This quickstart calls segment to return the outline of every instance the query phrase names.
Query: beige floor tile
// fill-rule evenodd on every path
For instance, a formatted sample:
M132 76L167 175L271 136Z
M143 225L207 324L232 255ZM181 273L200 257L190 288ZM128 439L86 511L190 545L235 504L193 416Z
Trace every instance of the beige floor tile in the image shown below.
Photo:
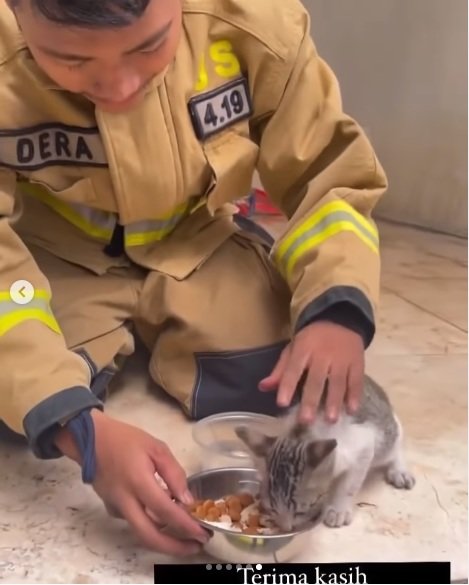
M423 280L393 275L383 277L384 290L394 293L428 312L453 325L463 332L467 332L467 279L457 278L430 278Z
M454 325L463 331L467 331L467 276L466 247L459 239L433 235L433 240L425 233L398 229L394 226L395 239L387 231L390 227L386 225L384 231L382 258L382 284L384 289L394 293L434 315ZM438 247L434 244L438 240Z
M367 369L388 391L405 428L407 458L418 479L415 489L405 493L393 489L378 479L368 483L359 498L361 503L352 526L336 531L321 526L311 535L311 547L299 559L307 562L449 560L453 563L453 578L467 578L467 342L465 334L446 320L461 326L466 254L458 240L385 224L381 229L386 277L376 339L367 355ZM153 564L166 558L140 549L124 523L109 518L91 489L81 484L78 468L67 460L40 462L19 446L0 444L0 583L152 583ZM108 411L122 420L138 425L168 443L187 471L191 473L200 468L200 455L191 439L191 425L173 402L154 391L146 376L146 356L140 352L127 365L108 404ZM442 294L438 283L457 281L458 292ZM283 223L268 219L271 230L280 232ZM183 562L204 561L205 556ZM435 303L440 303L440 312L435 311Z
M380 305L377 317L377 333L368 353L372 355L378 354L382 355L437 354L467 354L467 335L454 326L423 310L395 294L382 290Z
M351 526L338 531L320 527L311 535L311 548L298 559L307 562L449 560L453 562L453 578L463 578L467 573L467 424L466 363L464 355L446 356L376 356L369 360L368 370L388 391L402 420L406 434L406 447L409 464L418 478L414 491L404 493L393 489L378 479L368 483L360 495L355 520ZM0 459L5 473L0 479L0 565L0 582L97 582L151 583L152 563L169 559L140 550L124 523L108 519L93 492L81 485L75 466L65 462L39 462L23 451L0 446ZM200 455L191 441L191 426L172 402L149 393L145 378L139 374L134 377L131 385L117 391L109 403L108 411L122 420L139 425L167 442L189 473L197 471L201 466ZM443 388L442 383L448 380L452 383ZM143 359L132 364L142 365Z
M444 259L467 267L468 255L467 240L442 234L436 234L429 231L422 230L385 221L378 221L381 242L383 250L388 250L399 249L403 252L408 252L412 250L426 253L428 257L435 260Z
M414 280L439 279L464 279L467 275L467 263L461 259L461 252L458 245L453 248L454 255L449 257L435 253L435 247L415 247L412 241L399 239L382 238L381 245L382 272L383 278L397 276L401 278L409 278Z

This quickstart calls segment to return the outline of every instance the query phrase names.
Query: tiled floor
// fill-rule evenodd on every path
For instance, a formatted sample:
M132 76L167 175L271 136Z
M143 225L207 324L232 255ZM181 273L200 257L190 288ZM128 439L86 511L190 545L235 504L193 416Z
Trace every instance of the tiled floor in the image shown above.
M465 241L382 223L383 273L382 306L376 340L368 353L367 370L387 388L406 429L408 458L418 480L413 492L400 493L381 483L369 485L359 499L369 504L359 508L353 525L334 531L321 526L313 533L310 549L298 560L320 562L361 561L452 561L452 579L467 578L467 250ZM19 447L0 445L0 582L35 583L152 583L152 567L159 556L139 549L124 524L108 518L91 490L81 485L76 466L65 461L39 462ZM139 425L168 442L189 473L198 469L197 455L191 443L191 427L172 403L149 392L143 355L138 355L129 364L120 381L120 389L109 402L108 408L115 416Z

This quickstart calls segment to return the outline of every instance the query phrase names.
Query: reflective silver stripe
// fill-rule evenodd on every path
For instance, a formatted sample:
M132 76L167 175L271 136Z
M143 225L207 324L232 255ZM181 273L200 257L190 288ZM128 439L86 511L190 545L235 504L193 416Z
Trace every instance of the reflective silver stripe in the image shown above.
M379 247L379 241L377 237L356 220L352 214L344 211L336 211L326 216L313 227L305 232L300 236L298 236L282 256L282 263L287 264L290 258L299 247L307 241L324 231L332 225L342 221L346 221L355 225L365 237L373 243L377 247Z
M92 208L84 205L72 202L68 202L67 205L83 218L86 221L90 224L99 227L112 233L116 224L116 215L110 212Z
M112 236L116 220L115 214L108 212L92 208L83 204L72 202L66 202L51 194L44 186L27 183L21 186L24 192L38 199L83 232L91 236L108 242Z
M83 204L74 202L66 202L53 195L44 187L27 184L23 188L27 193L37 198L51 208L76 227L92 237L107 241L111 239L117 221L116 214L93 208ZM163 218L136 222L125 226L125 246L131 246L142 245L160 240L170 233L187 213L192 203L188 201L176 207Z
M191 202L187 202L174 208L165 218L141 221L132 223L125 227L125 246L135 246L148 244L157 241L161 240L169 234L187 214L191 206Z
M32 127L13 130L0 129L0 165L17 170L35 170L49 166L60 164L100 167L107 166L107 159L98 128L83 128L61 124L45 124Z
M132 223L125 227L126 232L129 234L163 231L174 228L178 223L184 214L178 214L167 220L155 220L149 221L149 220Z
M176 226L182 218L182 213L181 215L175 216L167 221L150 221L138 222L125 227L125 245L130 247L149 244L164 239Z
M23 310L36 309L50 313L52 316L52 311L48 300L39 298L33 298L29 303L25 304L18 304L12 301L4 301L0 300L0 318L2 315L6 315Z
M0 336L4 335L12 329L27 320L38 321L56 333L60 335L61 331L60 327L52 312L49 302L49 295L44 291L37 291L37 296L29 302L25 304L17 304L10 300L10 293L0 292ZM43 294L47 294L45 299Z

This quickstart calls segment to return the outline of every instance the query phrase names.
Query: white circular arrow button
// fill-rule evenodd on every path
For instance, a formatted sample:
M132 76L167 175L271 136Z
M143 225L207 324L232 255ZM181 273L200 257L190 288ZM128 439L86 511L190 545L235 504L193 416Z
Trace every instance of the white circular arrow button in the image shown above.
M10 288L10 296L13 302L17 304L24 305L29 303L34 297L35 291L33 285L29 281L23 280L18 280L13 283Z

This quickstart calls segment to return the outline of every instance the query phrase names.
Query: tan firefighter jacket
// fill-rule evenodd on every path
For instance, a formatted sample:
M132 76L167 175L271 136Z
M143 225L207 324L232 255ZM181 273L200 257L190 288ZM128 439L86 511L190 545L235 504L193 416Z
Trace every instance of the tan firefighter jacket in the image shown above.
M5 3L0 7L0 357L2 368L0 387L0 418L11 428L26 436L38 457L57 456L41 447L41 439L49 428L97 402L90 390L90 371L83 358L68 349L50 307L51 290L47 278L40 272L15 228L17 221L28 238L59 256L101 274L110 266L127 262L107 256L102 250L110 240L117 219L123 225L127 258L149 269L163 270L183 279L229 236L225 223L214 220L219 214L232 214L231 203L248 194L255 168L269 196L289 219L288 229L276 243L271 256L292 290L292 333L325 308L339 302L350 302L372 322L378 299L380 261L378 234L370 213L387 187L385 175L363 130L343 112L338 84L331 70L318 55L310 35L310 19L299 0L183 0L183 34L177 53L162 82L151 85L143 103L130 113L115 115L98 111L82 97L60 90L40 71L31 56ZM184 240L188 234L172 232L188 214L198 214L201 219L192 229L183 262L171 263L174 239ZM26 306L11 301L10 284L24 278L34 285L35 298Z

